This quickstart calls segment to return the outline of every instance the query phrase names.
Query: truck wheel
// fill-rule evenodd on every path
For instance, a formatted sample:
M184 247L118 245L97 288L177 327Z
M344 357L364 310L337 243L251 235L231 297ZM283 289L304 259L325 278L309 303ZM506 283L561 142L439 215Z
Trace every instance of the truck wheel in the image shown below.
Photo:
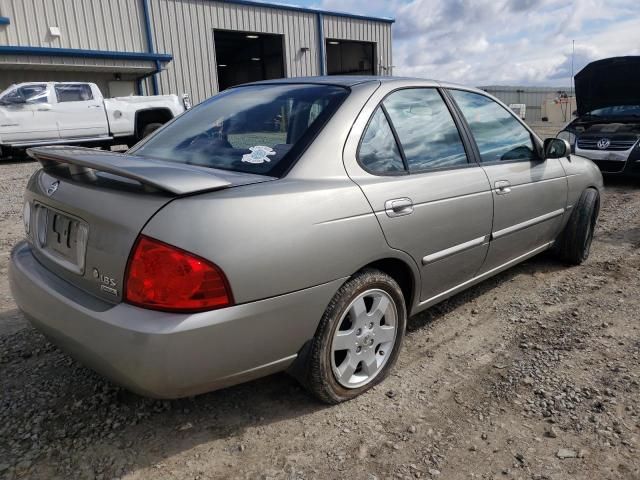
M599 193L594 189L590 188L585 190L576 204L569 220L563 232L557 241L557 246L556 250L559 257L562 261L572 265L578 265L582 263L587 259L589 255L599 211Z
M142 132L140 138L144 138L152 133L163 125L162 123L149 123L143 127Z
M394 279L379 270L367 269L357 274L345 283L334 296L324 314L310 347L303 382L313 394L326 403L334 404L354 398L381 382L393 367L399 355L406 327L406 308L402 291Z

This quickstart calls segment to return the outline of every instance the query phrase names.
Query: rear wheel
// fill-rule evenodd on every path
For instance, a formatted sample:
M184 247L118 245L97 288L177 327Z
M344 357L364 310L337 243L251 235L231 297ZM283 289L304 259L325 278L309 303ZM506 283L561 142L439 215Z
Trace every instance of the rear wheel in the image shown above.
M152 133L163 125L162 123L149 123L143 127L140 138L144 138Z
M569 220L561 236L557 241L557 246L556 250L560 259L567 263L574 265L578 265L584 262L589 256L595 228L599 212L599 195L596 189L589 188L585 190L576 204Z
M383 380L397 360L401 347L406 326L406 309L403 295L400 288L393 278L377 270L364 270L353 277L343 285L333 298L323 316L310 349L304 382L311 392L324 402L338 403L358 396Z

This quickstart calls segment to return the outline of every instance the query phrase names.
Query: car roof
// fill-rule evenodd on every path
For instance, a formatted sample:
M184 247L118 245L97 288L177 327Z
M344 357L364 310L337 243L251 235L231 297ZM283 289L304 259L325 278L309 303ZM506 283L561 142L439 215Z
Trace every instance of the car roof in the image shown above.
M346 87L351 87L362 84L372 82L377 82L385 84L391 84L395 83L409 85L413 83L424 86L438 86L446 88L459 88L478 92L486 95L486 92L476 88L454 83L422 78L410 77L382 76L376 76L370 75L364 76L350 75L336 75L334 76L322 76L300 77L284 78L260 81L242 84L232 88L251 85L293 84L308 84L331 85Z
M269 80L265 80L243 84L244 85L273 84L298 84L302 83L334 85L348 87L370 82L387 82L403 80L409 80L409 78L401 77L380 76L368 75L330 75L325 76L314 76L283 78Z
M89 84L93 82L71 81L66 81L62 82L58 81L32 81L30 82L22 82L13 84L13 86L39 85L46 84L51 84L55 85L62 84Z

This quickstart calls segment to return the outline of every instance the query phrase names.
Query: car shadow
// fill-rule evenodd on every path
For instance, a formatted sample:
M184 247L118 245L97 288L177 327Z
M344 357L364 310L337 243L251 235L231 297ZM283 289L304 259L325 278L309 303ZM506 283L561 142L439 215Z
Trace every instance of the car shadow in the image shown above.
M549 273L562 270L568 267L560 262L549 252L544 252L481 282L476 285L449 298L410 318L407 327L407 333L410 334L438 321L448 313L467 304L477 298L489 292L521 275L532 275L540 273Z
M63 477L68 473L60 468L80 469L92 453L110 457L114 461L102 472L107 479L159 464L166 458L216 440L226 440L238 449L245 438L254 435L263 427L290 419L304 417L329 407L312 398L294 379L283 373L222 390L189 398L167 401L144 398L117 386L81 365L51 344L38 332L29 326L0 337L0 386L3 407L0 412L0 425L4 425L4 434L0 439L0 458L11 458L18 464L25 455L33 455L34 465L29 473L32 478L46 478L55 474ZM409 319L408 335L436 323L447 313L488 292L519 275L560 270L564 267L546 255L539 255ZM0 312L0 324L15 316L17 311ZM24 435L34 427L33 418L38 418L38 436ZM69 460L62 463L57 462L63 457Z
M32 163L36 161L30 157L25 153L23 154L17 154L6 156L0 157L0 163L7 165L13 164Z
M634 193L632 192L640 186L640 179L624 176L620 176L603 174L603 177L605 188L612 188L619 189L623 190L628 193Z

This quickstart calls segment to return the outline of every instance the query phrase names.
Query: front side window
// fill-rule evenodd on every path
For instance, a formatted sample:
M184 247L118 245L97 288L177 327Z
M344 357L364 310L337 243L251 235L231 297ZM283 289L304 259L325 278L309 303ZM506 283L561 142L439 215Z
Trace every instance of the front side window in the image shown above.
M0 97L0 104L8 105L9 104L34 103L48 103L48 92L46 84L30 84L10 89Z
M383 104L396 131L410 172L421 171L428 169L454 167L468 165L466 153L459 132L445 103L438 91L433 88L402 89L391 94L384 100Z
M93 95L91 88L88 84L63 84L61 85L56 85L55 90L58 102L62 103L65 102L88 101L93 99Z
M348 95L348 90L338 86L304 84L276 84L272 85L257 85L230 89L191 109L131 151L135 154L169 161L242 172L278 176L287 170Z
M488 163L506 161L529 161L537 158L531 134L509 111L493 100L481 94L458 90L449 90L468 123L481 155L482 162Z
M359 149L358 158L363 167L372 173L379 174L389 174L405 172L404 164L391 128L381 107L378 107L371 120L364 135Z

